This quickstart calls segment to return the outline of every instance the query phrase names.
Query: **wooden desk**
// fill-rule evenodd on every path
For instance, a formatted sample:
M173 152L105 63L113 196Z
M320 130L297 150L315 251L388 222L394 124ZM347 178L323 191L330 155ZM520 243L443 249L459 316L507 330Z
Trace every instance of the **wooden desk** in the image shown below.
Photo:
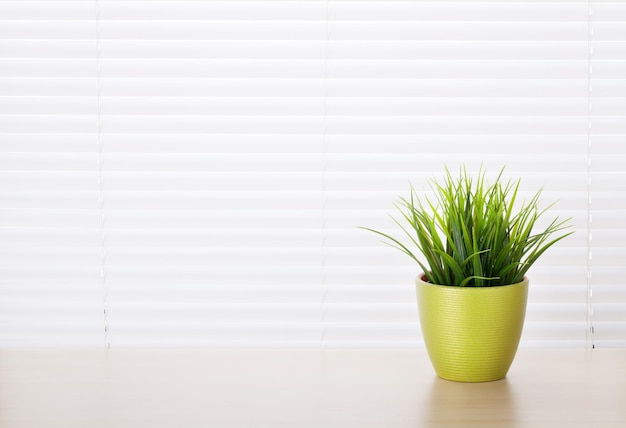
M436 378L424 350L109 350L4 350L0 351L0 428L86 428L109 427L113 428L206 427L216 428L275 427L322 428L487 427L582 427L587 428L626 427L626 350L570 350L520 349L507 379L491 383L467 384L446 381Z

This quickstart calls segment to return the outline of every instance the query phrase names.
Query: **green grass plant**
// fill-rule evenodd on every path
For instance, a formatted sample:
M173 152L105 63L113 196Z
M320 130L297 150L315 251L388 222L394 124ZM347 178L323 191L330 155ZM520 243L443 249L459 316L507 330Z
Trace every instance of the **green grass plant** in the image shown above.
M428 281L434 284L456 286L496 286L513 284L521 282L527 271L547 249L573 232L561 232L569 227L570 219L562 220L555 218L544 230L536 231L537 222L553 204L543 210L539 208L540 190L528 201L516 208L521 181L503 180L503 168L493 184L489 183L482 168L475 179L462 167L458 177L453 177L448 168L442 182L432 181L431 186L435 196L433 200L427 197L420 199L412 186L408 198L401 198L394 204L401 214L400 220L391 217L409 239L404 242L386 233L369 228L362 227L383 237L386 243L406 254L422 268ZM416 253L421 253L425 261L420 260Z

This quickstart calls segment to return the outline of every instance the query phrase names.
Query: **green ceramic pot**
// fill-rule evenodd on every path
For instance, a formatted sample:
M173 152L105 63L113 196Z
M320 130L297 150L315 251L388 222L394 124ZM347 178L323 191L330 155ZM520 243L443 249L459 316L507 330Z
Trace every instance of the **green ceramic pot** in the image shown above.
M517 284L489 287L465 287L436 285L426 282L423 274L416 279L418 304L421 326L426 347L433 366L438 376L445 379L464 382L482 382L498 380L505 377L517 351L525 316L528 288L528 278Z

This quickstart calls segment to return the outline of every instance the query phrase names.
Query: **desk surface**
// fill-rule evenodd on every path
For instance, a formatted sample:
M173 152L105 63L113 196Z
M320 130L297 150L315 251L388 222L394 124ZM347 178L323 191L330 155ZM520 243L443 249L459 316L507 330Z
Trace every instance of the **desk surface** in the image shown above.
M436 377L424 350L67 350L29 350L1 349L0 354L0 428L90 428L195 427L234 428L257 427L340 428L467 427L583 427L587 428L626 427L626 350L521 349L506 379L490 383L466 384L446 381Z

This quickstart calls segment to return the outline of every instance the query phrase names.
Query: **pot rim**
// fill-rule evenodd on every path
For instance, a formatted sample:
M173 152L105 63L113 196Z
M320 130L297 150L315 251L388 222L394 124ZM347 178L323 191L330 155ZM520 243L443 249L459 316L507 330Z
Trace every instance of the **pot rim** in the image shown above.
M479 286L468 286L448 285L431 283L426 280L426 274L422 271L416 278L418 284L422 283L421 284L429 286L441 287L459 289L476 289L474 290L483 289L491 289L501 287L515 286L516 285L527 283L529 282L528 277L525 275L521 281L516 283L510 284L499 285Z

